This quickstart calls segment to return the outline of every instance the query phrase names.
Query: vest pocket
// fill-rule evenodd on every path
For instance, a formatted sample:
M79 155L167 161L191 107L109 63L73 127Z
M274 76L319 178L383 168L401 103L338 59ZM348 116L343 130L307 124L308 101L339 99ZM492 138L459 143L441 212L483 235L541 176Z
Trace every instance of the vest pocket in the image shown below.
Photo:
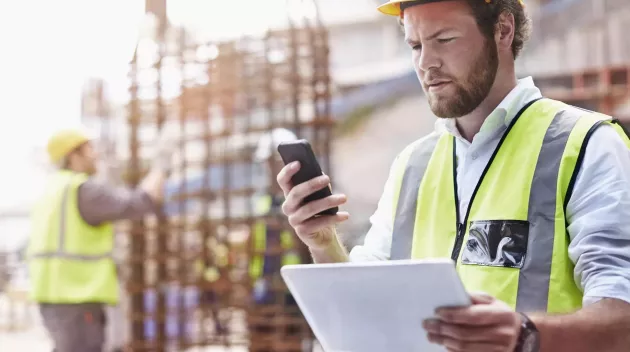
M481 221L472 221L470 225L468 238L462 254L462 264L471 265L477 265L501 267L522 268L527 252L529 229L529 222L518 220L485 220Z

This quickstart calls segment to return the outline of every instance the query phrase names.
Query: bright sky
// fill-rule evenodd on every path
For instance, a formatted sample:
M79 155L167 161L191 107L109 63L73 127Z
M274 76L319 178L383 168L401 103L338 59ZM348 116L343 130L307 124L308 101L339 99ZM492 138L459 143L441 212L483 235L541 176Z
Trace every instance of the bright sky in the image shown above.
M86 77L93 76L122 78L138 38L138 34L144 11L144 0L0 0L0 133L0 160L4 166L0 182L0 208L23 202L25 189L41 181L41 175L35 174L28 158L33 147L45 145L46 138L55 130L63 126L76 125L80 120L80 100L82 85ZM188 28L203 33L223 37L264 30L266 24L277 25L287 17L283 7L287 0L168 0L169 20L175 24L185 23Z
M110 68L101 64L108 60L123 64L135 42L134 31L143 12L143 0L60 0L56 1L36 0L0 0L0 44L2 48L0 59L0 160L4 166L0 184L0 206L5 207L29 198L24 192L42 181L41 175L35 174L28 158L33 146L43 146L48 135L55 129L61 126L79 123L81 86L86 73Z
M136 43L139 25L143 14L144 0L0 0L0 36L3 54L0 60L0 91L4 98L0 98L0 108L4 117L11 116L13 124L11 129L1 128L0 138L18 137L17 130L28 132L35 121L41 131L36 138L61 124L78 122L78 98L83 80L88 75L123 77L126 64ZM224 37L246 32L250 33L264 29L265 23L278 23L286 16L282 8L286 0L249 0L229 1L207 0L172 0L168 2L169 19L176 24L186 23L187 28ZM23 142L25 136L20 132L19 139ZM242 11L245 2L248 11Z
M0 130L0 145L24 146L42 142L52 129L61 125L78 123L79 117L81 87L84 77L90 72L98 72L113 68L102 64L109 60L119 65L125 61L135 42L134 29L141 18L143 7L143 0L110 0L104 1L82 0L65 0L57 1L35 0L18 1L0 0L0 40L3 54L0 60L0 108L3 124ZM0 157L4 162L6 157L18 157L14 148L8 153L6 148L0 148Z

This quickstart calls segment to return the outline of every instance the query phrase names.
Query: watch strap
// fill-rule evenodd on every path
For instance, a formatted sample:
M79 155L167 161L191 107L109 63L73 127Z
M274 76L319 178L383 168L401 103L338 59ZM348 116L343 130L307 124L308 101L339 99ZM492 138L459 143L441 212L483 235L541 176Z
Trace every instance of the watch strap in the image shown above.
M536 326L527 315L523 313L519 313L521 320L521 327L515 352L538 352L539 348L537 347L533 350L524 344L534 335L539 335L538 334L538 330ZM537 336L533 338L538 338Z

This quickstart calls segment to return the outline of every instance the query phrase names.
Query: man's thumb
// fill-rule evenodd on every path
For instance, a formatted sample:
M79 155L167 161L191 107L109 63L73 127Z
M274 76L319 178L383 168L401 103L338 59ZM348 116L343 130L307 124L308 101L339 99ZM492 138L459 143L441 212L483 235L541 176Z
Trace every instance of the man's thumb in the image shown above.
M495 298L488 294L484 292L471 292L470 295L472 303L473 304L488 304L492 303L495 299Z

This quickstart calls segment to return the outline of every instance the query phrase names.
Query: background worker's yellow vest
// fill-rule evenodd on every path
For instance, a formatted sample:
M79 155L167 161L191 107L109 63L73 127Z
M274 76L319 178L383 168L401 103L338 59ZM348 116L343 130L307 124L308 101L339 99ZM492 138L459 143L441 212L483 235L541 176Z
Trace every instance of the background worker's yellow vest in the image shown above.
M265 220L259 220L254 224L252 233L253 247L253 254L250 260L250 277L255 280L259 278L263 275L263 271L266 253L275 251L267 246L267 225ZM282 255L282 265L300 264L300 257L295 247L294 235L289 231L281 231L280 237L281 247L284 253ZM256 205L257 214L268 214L271 208L272 200L271 196L265 196L260 199Z
M39 203L35 206L32 216L32 229L29 241L28 253L32 300L41 303L67 303L72 304L89 302L117 304L119 296L116 269L111 254L113 247L113 228L111 224L106 224L96 227L91 226L84 221L80 215L77 202L77 191L79 186L87 180L87 175L74 173L67 171L60 171L51 178Z
M394 201L394 226L391 259L450 257L457 262L457 269L468 292L482 291L504 301L518 311L568 312L581 308L583 294L574 282L574 266L568 255L569 242L565 211L588 139L593 131L602 124L611 123L630 148L630 142L619 125L611 122L610 117L576 108L557 101L543 99L528 104L514 119L499 143L472 196L467 214L458 214L456 175L455 139L452 135L435 133L411 145L400 154L394 165L397 191Z

